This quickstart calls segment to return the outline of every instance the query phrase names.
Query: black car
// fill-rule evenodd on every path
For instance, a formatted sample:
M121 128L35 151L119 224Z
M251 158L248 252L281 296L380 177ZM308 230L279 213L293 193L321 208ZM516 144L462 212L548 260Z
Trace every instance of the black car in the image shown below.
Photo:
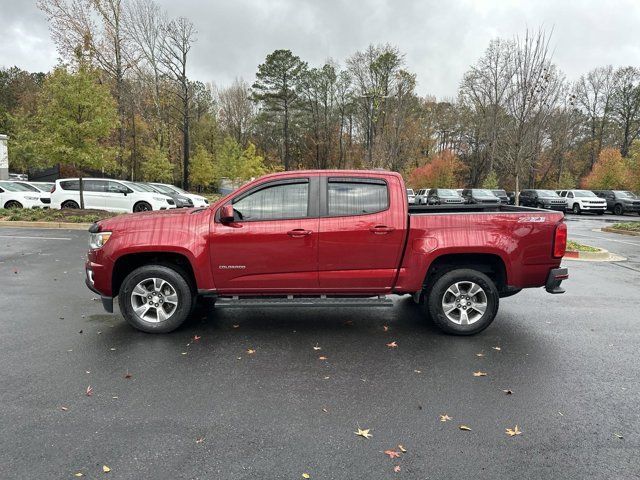
M628 212L636 213L640 214L640 199L634 194L632 192L619 190L592 190L597 196L606 200L607 204L607 210L617 215L622 215Z
M515 205L516 197L515 191L509 191L507 192L508 200L508 204L511 205Z
M496 205L500 203L500 199L495 195L488 189L464 189L462 192L462 196L468 204L492 204Z
M430 189L427 198L427 204L431 205L454 204L461 204L465 203L464 197L461 197L455 189Z
M495 196L499 198L501 204L509 204L510 202L509 196L508 196L506 191L503 189L491 189L491 191Z
M519 203L522 206L532 207L544 209L550 209L564 212L566 205L566 200L558 195L555 191L551 190L533 189L527 189L520 192Z
M176 208L193 208L193 201L189 198L181 195L173 191L168 189L162 191L155 186L147 183L138 183L141 187L147 190L166 195L170 197L174 200L176 204Z

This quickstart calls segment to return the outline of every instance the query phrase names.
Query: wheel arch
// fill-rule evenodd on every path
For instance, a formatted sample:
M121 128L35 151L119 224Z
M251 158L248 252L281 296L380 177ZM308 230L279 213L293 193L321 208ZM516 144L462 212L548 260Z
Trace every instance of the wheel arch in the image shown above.
M423 283L424 288L427 289L443 274L454 269L460 269L464 268L471 269L484 273L493 281L500 292L507 291L508 287L508 273L506 265L504 261L499 255L490 253L475 253L471 254L461 253L451 253L438 256L431 262L427 270Z

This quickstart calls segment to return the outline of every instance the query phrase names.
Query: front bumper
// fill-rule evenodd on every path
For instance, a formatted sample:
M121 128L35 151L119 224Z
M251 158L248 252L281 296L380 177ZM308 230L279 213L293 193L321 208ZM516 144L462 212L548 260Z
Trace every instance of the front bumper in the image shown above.
M86 286L93 292L99 295L104 309L109 313L113 313L113 297L105 295L98 290L95 285L94 274L94 267L99 266L88 261L87 260L85 267L85 271L86 275L85 282Z
M550 270L546 281L545 288L548 293L557 294L565 293L565 290L560 287L561 283L569 277L567 268L556 268Z

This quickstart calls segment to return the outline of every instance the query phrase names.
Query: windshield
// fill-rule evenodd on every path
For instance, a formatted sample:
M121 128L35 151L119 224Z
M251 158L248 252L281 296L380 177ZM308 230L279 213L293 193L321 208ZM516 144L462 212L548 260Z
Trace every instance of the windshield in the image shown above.
M407 194L410 195L414 195L414 193L413 189L407 189Z
M46 182L48 183L33 183L32 185L44 192L50 192L54 185L54 183L50 183Z
M538 190L538 195L541 197L546 197L559 198L559 196L555 191L551 190Z
M140 189L139 191L149 192L153 193L157 193L157 191L155 189L148 185L143 183L135 183L135 186L139 188ZM133 187L134 189L133 185L130 185L132 189Z
M631 192L627 191L615 191L616 195L621 196L619 197L626 198L635 199L637 198L636 195Z
M457 197L459 196L456 190L450 189L437 189L437 194L442 197Z
M122 183L133 190L137 192L148 192L139 185L131 182L121 181L121 183Z
M473 191L473 195L479 197L495 197L495 196L490 190L486 189L474 189Z
M577 197L598 197L593 192L586 190L577 190L575 191L574 192L574 196Z
M20 184L8 182L0 182L0 188L2 188L7 191L14 192L27 192L34 191L29 188Z
M35 192L40 192L40 190L36 187L32 185L25 183L16 183L16 184L26 188L27 190Z
M507 196L506 192L505 190L495 189L496 190L491 190L494 195L499 196Z
M158 184L154 184L153 187L154 188L160 192L162 193L169 194L175 194L175 193L172 189L167 186Z
M171 185L170 188L175 191L182 194L186 194L189 195L190 193L179 187Z

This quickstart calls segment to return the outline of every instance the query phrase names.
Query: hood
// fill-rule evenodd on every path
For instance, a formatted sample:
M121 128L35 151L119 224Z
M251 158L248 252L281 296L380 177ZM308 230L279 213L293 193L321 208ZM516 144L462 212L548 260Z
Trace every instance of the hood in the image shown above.
M155 228L179 228L181 224L190 223L200 216L206 214L208 209L168 209L164 210L123 214L97 222L100 231L110 231L125 230L134 231L147 230Z

